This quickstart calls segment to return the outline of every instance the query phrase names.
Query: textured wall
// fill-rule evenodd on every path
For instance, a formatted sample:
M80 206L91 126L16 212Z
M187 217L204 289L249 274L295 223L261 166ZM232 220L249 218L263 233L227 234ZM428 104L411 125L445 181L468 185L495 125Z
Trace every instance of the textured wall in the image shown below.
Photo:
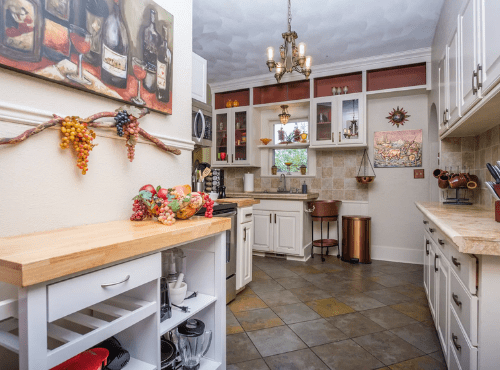
M494 181L486 167L486 163L496 164L496 160L500 160L499 152L500 136L500 125L478 135L473 137L451 138L444 139L441 143L441 164L440 168L444 169L446 166L449 171L450 165L455 173L458 166L467 171L478 176L480 181L480 189L467 192L468 196L474 203L491 207L495 206L493 197L485 185L485 181ZM448 192L451 196L455 192L450 190L441 192L441 198Z

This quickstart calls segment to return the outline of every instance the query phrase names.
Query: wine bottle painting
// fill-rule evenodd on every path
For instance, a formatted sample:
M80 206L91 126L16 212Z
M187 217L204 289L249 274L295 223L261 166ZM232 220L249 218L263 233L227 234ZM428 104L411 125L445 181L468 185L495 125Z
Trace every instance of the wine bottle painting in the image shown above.
M0 67L12 69L86 91L144 107L167 114L172 114L173 15L151 0L0 0Z

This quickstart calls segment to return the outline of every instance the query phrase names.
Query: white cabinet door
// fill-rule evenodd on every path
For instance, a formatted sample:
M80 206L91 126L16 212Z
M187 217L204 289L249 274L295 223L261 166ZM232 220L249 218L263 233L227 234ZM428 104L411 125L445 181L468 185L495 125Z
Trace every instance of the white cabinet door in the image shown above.
M439 86L438 90L439 96L439 108L438 112L439 122L439 129L441 130L447 128L445 125L448 121L449 108L448 107L448 99L447 94L448 90L447 79L447 50L438 65L439 81Z
M253 250L262 251L273 251L273 229L274 225L272 216L273 216L272 212L266 211L255 210L254 212Z
M298 254L300 251L300 246L298 232L300 213L296 212L275 212L274 224L274 253Z
M313 112L312 113L310 142L311 142L311 146L336 146L338 142L338 139L336 131L337 111L337 102L334 97L323 97L314 99L314 103L312 105Z
M430 263L430 243L429 239L425 236L424 237L424 277L423 281L424 285L424 288L429 298L429 283Z
M435 310L437 310L437 314L436 325L439 339L440 339L445 359L448 357L448 349L449 313L449 289L450 280L449 277L449 264L445 257L441 252L437 251L437 257L436 263L438 271L437 271L436 303Z
M236 278L236 290L240 289L252 281L252 268L253 224L251 221L243 224L238 225L237 257Z
M192 98L207 104L207 60L196 54L192 52Z
M460 107L462 114L465 114L477 101L482 91L477 90L478 82L475 76L479 62L478 58L479 54L478 49L478 33L477 0L467 0L458 18L459 26L460 42L461 46L460 51Z
M338 117L337 134L339 141L339 145L343 145L347 146L353 144L362 144L366 143L366 136L365 138L366 127L364 111L364 96L361 92L354 94L350 94L342 95L337 97L338 103ZM353 134L353 130L357 130L358 135L349 137L349 133ZM355 121L355 126L353 123Z
M458 32L455 31L447 48L448 64L448 71L447 75L448 83L448 92L449 126L453 125L458 120L460 116L459 82L459 55Z
M429 256L430 266L429 281L429 307L431 312L436 322L436 304L437 274L435 270L436 262L437 264L436 257L436 249L432 241L430 241L429 246Z
M500 81L500 21L500 1L496 0L481 0L480 12L481 12L480 22L482 39L481 44L482 53L481 54L483 92L487 91L497 83Z

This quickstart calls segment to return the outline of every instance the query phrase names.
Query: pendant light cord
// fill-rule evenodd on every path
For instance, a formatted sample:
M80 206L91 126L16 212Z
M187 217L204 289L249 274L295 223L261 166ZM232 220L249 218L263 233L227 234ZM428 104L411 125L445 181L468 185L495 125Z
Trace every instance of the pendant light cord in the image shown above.
M291 12L291 0L288 0L288 32L291 32L291 21L292 17Z

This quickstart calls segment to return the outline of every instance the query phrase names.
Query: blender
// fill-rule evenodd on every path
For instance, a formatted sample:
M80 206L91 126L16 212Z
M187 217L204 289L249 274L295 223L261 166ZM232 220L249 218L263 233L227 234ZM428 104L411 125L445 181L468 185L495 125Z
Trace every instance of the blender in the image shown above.
M162 272L162 276L167 278L168 283L177 282L180 273L184 273L184 281L187 285L186 274L186 257L182 249L176 247L163 252L162 253L163 261Z
M188 319L188 320L179 325L175 331L177 342L177 347L181 357L183 366L182 370L196 370L200 369L200 363L201 357L205 355L210 347L212 336L212 331L205 331L205 325L202 321L195 319ZM209 339L205 340L206 336ZM204 345L206 341L206 346Z

